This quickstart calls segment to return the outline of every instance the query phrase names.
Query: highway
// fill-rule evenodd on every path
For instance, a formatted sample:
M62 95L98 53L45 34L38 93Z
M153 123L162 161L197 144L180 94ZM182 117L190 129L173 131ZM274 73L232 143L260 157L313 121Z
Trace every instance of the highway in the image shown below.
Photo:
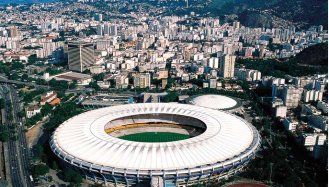
M0 83L11 84L22 84L28 86L34 86L36 87L43 88L47 89L48 87L49 86L39 85L38 84L31 82L25 82L13 80L9 80L5 77L4 76L0 76Z
M25 135L23 122L21 117L17 114L21 111L21 107L19 101L19 97L16 90L11 86L10 85L10 90L12 97L13 104L14 118L16 122L16 124L22 124L17 127L18 133L18 143L19 143L18 147L20 154L22 168L23 174L23 183L27 183L27 186L32 186L29 176L30 176L30 157L29 150L27 147L26 135Z
M0 94L2 94L6 101L5 107L7 122L6 124L9 130L8 150L9 154L9 158L10 172L12 180L11 183L13 187L32 187L33 185L30 180L29 175L30 177L30 158L29 151L27 147L27 144L23 125L19 125L22 123L22 119L18 115L19 110L20 112L19 98L17 94L15 89L11 86L3 83L0 87Z

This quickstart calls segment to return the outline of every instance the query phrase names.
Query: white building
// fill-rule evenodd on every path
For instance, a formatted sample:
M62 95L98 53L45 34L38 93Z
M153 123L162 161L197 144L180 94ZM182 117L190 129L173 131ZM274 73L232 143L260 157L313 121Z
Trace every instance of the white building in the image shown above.
M134 80L134 87L145 88L150 87L151 85L150 74L148 73L141 73L134 75L133 82Z
M323 97L323 92L316 90L304 90L303 93L303 101L305 102L318 101L322 101Z
M302 137L303 139L303 145L306 146L312 146L316 145L317 138L317 134L305 133L305 135L304 133Z
M41 107L39 107L35 105L30 107L26 110L26 117L29 118L30 118L36 115L37 113L38 115L41 111Z
M248 81L256 81L261 80L261 72L260 72L257 70L247 69L239 68L235 68L235 72L234 73L236 77L237 75L238 79Z
M275 117L285 118L287 113L287 107L285 106L276 106L275 109Z
M285 105L286 106L289 108L296 108L298 106L300 99L301 101L302 93L303 90L304 89L293 86L285 86L283 90L283 93L282 98Z
M218 69L219 67L219 59L215 57L211 57L210 59L209 57L208 63L208 67L215 68L213 69Z
M304 146L305 146L307 150L312 151L313 151L314 146L319 146L324 145L327 138L328 137L324 134L320 133L304 133L302 136L302 142Z
M293 132L295 131L298 124L298 121L295 120L291 118L285 118L283 122L283 124L286 130L292 131Z
M217 79L215 78L210 78L209 81L209 88L213 88L213 89L217 88Z

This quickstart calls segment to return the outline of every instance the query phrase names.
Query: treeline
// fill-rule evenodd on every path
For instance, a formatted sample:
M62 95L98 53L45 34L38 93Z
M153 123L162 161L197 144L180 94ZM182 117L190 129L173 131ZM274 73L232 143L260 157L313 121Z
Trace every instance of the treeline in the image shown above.
M70 183L69 187L70 186L79 186L82 182L83 178L81 174L71 169L66 168L62 168L58 161L58 157L53 153L51 149L48 140L44 144L40 144L36 146L35 151L35 159L40 160L47 165L42 164L41 168L37 168L40 164L35 165L33 169L33 175L36 177L43 175L49 172L49 168L50 168L59 172L58 175L65 181ZM53 110L42 111L43 115L51 113L52 114L48 122L44 124L44 128L45 134L50 136L57 127L65 121L72 117L77 115L81 113L82 111L76 103L69 101L64 103L64 102L59 105ZM67 100L65 96L63 99ZM71 97L71 95L67 97Z
M248 69L252 69L259 70L262 74L263 75L268 76L272 76L280 78L284 78L286 75L297 76L304 76L316 74L323 74L327 73L327 68L319 67L308 67L302 66L297 63L296 59L292 59L285 61L279 61L275 59L259 60L244 59L240 59L236 62L243 65Z

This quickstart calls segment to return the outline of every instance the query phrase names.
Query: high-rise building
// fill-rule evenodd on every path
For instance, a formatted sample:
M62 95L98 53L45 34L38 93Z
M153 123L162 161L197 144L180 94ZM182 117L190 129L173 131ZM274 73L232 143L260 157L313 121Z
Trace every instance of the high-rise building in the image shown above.
M116 36L117 34L117 25L113 24L115 25L111 25L110 28L110 33L109 31L110 36Z
M104 35L108 35L106 36L110 35L110 25L107 23L105 23L104 26Z
M226 78L230 78L234 77L234 71L236 56L234 55L224 55L221 57L220 64L220 72L222 77Z
M9 31L9 37L15 37L19 36L19 32L16 26L14 26L10 28Z
M239 29L240 27L240 22L238 21L234 21L233 24L233 28L235 29Z
M165 89L167 85L168 81L167 78L164 78L161 80L162 84L161 82L162 88L163 89Z
M302 98L304 102L318 101L322 101L323 97L323 92L316 90L306 90L306 88L303 92L303 98Z
M285 106L287 106L287 108L294 108L298 107L299 101L300 101L302 97L303 89L295 86L286 86L283 88L282 99L283 101Z
M219 66L219 62L218 64L219 60L219 59L215 57L212 57L208 59L208 67L215 68L216 70Z
M97 25L97 35L102 36L104 35L103 28L103 26L101 25Z
M134 79L134 87L144 88L149 87L150 87L150 74L148 73L140 73L135 75L133 81Z
M82 72L87 69L92 65L95 63L94 52L94 44L92 43L78 42L71 42L69 43L68 44L68 62L69 70L75 71Z
M101 13L97 14L95 17L95 20L101 22L103 21L103 14L99 14Z
M217 80L214 76L214 78L210 78L209 81L209 88L215 89L216 87L217 89Z

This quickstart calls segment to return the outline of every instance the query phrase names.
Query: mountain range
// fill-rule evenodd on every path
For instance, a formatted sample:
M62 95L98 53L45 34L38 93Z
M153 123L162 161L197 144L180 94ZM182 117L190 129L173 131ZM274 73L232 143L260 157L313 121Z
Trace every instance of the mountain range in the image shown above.
M252 27L277 27L290 25L294 25L299 28L307 28L312 25L323 25L327 30L328 26L328 0L213 0L207 5L206 9L213 15L224 16L229 19L238 17L242 24Z

